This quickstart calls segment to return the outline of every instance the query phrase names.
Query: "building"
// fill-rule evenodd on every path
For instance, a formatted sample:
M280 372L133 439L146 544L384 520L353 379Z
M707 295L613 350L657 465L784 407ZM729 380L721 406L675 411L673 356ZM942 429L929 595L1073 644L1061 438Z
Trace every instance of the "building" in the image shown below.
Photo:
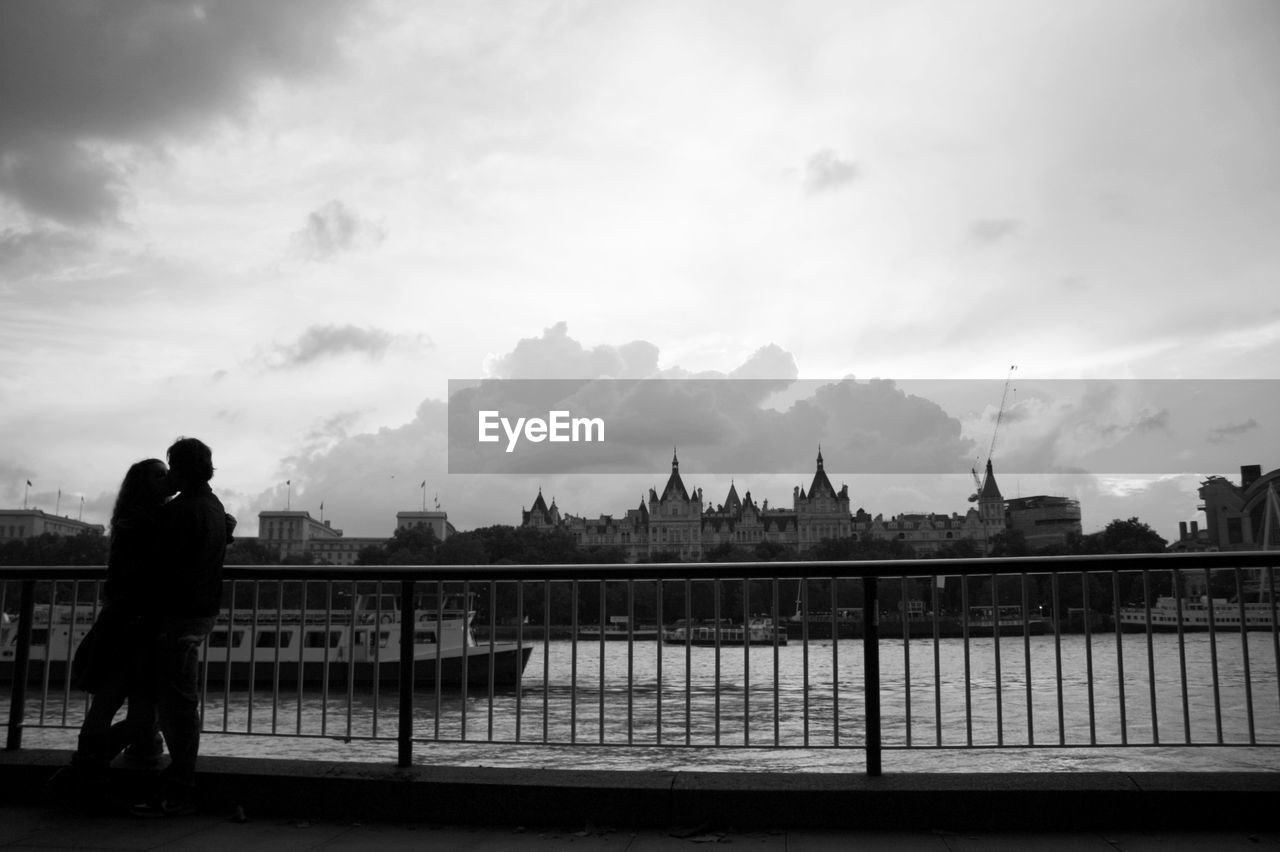
M438 509L431 511L402 511L397 513L396 529L409 528L421 528L426 527L432 529L438 541L443 541L456 531L447 519L447 515L444 511Z
M1032 550L1039 550L1050 547L1065 547L1082 535L1081 512L1079 502L1073 499L1059 496L1038 495L1029 497L1013 498L1006 501L1006 527L1011 531L1021 532L1028 547Z
M346 537L340 529L333 528L330 522L313 519L307 511L264 511L259 513L259 543L275 552L280 559L309 553L324 564L343 565L356 565L360 551L370 546L384 546L390 537ZM443 510L429 511L403 511L397 513L397 529L429 527L441 541L456 532Z
M917 555L928 556L935 554L951 543L966 539L985 549L986 531L978 509L970 508L965 514L905 513L886 519L881 515L871 516L860 508L853 518L853 539L858 540L895 540L910 545Z
M768 500L757 502L749 490L740 496L733 481L722 503L712 504L704 499L702 488L687 488L680 473L678 455L673 455L669 477L661 492L651 488L647 498L620 517L606 514L591 519L561 512L553 500L548 506L540 490L530 509L522 511L522 526L567 532L583 547L607 546L620 548L629 561L671 556L689 561L702 558L719 546L728 545L749 549L766 542L806 552L825 539L897 540L911 545L919 555L934 554L951 542L969 538L985 550L989 534L1007 529L1005 506L988 463L988 477L978 506L961 515L910 513L887 519L880 515L873 517L862 509L851 515L848 486L833 487L820 450L809 487L795 486L790 507L771 506Z
M1198 508L1205 513L1204 541L1208 549L1221 551L1271 549L1280 548L1280 499L1277 495L1280 484L1280 467L1263 475L1260 465L1241 466L1241 477L1239 486L1221 476L1211 476L1201 483L1198 494L1203 502Z
M49 514L40 509L0 509L0 544L6 541L19 540L49 534L60 536L73 536L85 533L102 535L106 532L104 525L89 523L68 517Z

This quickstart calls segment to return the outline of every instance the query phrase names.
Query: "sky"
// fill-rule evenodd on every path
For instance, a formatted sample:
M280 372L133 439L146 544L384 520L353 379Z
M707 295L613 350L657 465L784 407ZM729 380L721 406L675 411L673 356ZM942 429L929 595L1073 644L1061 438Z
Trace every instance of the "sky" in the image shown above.
M1179 521L1201 519L1195 487L1206 476L1280 466L1274 382L1280 370L1280 7L1271 0L768 2L729 0L582 2L15 2L0 4L0 507L29 505L105 524L124 469L190 434L214 448L215 490L251 536L263 509L304 509L352 535L390 535L396 512L440 505L458 529L515 523L540 490L574 515L621 514L665 481L681 437L684 480L718 503L730 485L781 506L811 480L820 437L829 476L869 513L965 512L975 467L991 457L1005 496L1057 493L1081 499L1086 533L1135 515L1172 540ZM827 432L776 432L789 461L750 472L716 471L704 452L735 419L706 397L703 443L670 432L661 410L630 409L625 426L653 440L649 472L450 473L449 380L552 379L776 380L792 424L828 381L867 395L862 404L831 409ZM866 441L910 457L894 440L938 427L949 452L928 471L866 469ZM877 431L844 430L845 418L870 407L886 413ZM1175 400L1115 380L1163 380Z

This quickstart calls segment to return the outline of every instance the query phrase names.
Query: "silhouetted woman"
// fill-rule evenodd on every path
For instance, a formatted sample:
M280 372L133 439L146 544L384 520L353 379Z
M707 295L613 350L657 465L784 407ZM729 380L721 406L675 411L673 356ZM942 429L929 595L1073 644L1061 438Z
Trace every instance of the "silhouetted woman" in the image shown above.
M155 610L156 513L173 492L164 462L149 458L131 465L123 479L112 514L104 604L94 628L93 642L77 658L73 671L76 685L92 693L70 767L59 772L52 785L57 793L80 804L92 805L105 803L107 767L127 747L162 754L163 743L156 742L156 717L153 648L161 614ZM114 717L127 700L129 706L125 719L113 724Z

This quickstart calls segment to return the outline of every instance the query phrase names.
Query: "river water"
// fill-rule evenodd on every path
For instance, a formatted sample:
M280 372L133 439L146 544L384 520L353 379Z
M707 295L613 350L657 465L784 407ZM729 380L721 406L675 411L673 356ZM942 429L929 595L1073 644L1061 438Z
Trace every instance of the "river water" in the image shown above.
M1280 770L1280 686L1272 634L1201 634L1152 636L1076 635L959 640L881 640L881 698L884 771ZM748 648L688 648L636 641L597 643L559 640L535 644L521 686L489 696L484 689L416 694L414 762L452 765L666 770L843 772L864 770L863 648L859 639ZM395 761L398 711L395 691L317 694L225 692L213 687L205 697L203 754L348 760ZM57 695L28 710L28 723L67 727L27 728L24 745L64 747L73 743L84 699Z

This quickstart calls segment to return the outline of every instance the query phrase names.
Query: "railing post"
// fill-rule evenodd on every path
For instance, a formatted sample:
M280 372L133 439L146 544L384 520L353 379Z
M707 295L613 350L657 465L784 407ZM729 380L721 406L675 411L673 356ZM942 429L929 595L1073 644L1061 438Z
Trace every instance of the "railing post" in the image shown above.
M406 768L412 765L413 706L414 686L414 645L416 621L416 613L414 601L414 581L410 579L401 580L401 613L399 642L400 650L399 681L398 767ZM437 654L440 646L437 637Z
M864 684L866 763L867 776L876 777L882 775L882 763L880 687L878 632L878 600L877 577L864 575L863 582L864 599L863 638L864 662Z
M17 643L11 687L10 714L6 750L15 752L21 748L22 731L25 712L25 697L29 666L31 637L34 617L35 580L23 580L21 586ZM70 672L70 660L66 669Z

